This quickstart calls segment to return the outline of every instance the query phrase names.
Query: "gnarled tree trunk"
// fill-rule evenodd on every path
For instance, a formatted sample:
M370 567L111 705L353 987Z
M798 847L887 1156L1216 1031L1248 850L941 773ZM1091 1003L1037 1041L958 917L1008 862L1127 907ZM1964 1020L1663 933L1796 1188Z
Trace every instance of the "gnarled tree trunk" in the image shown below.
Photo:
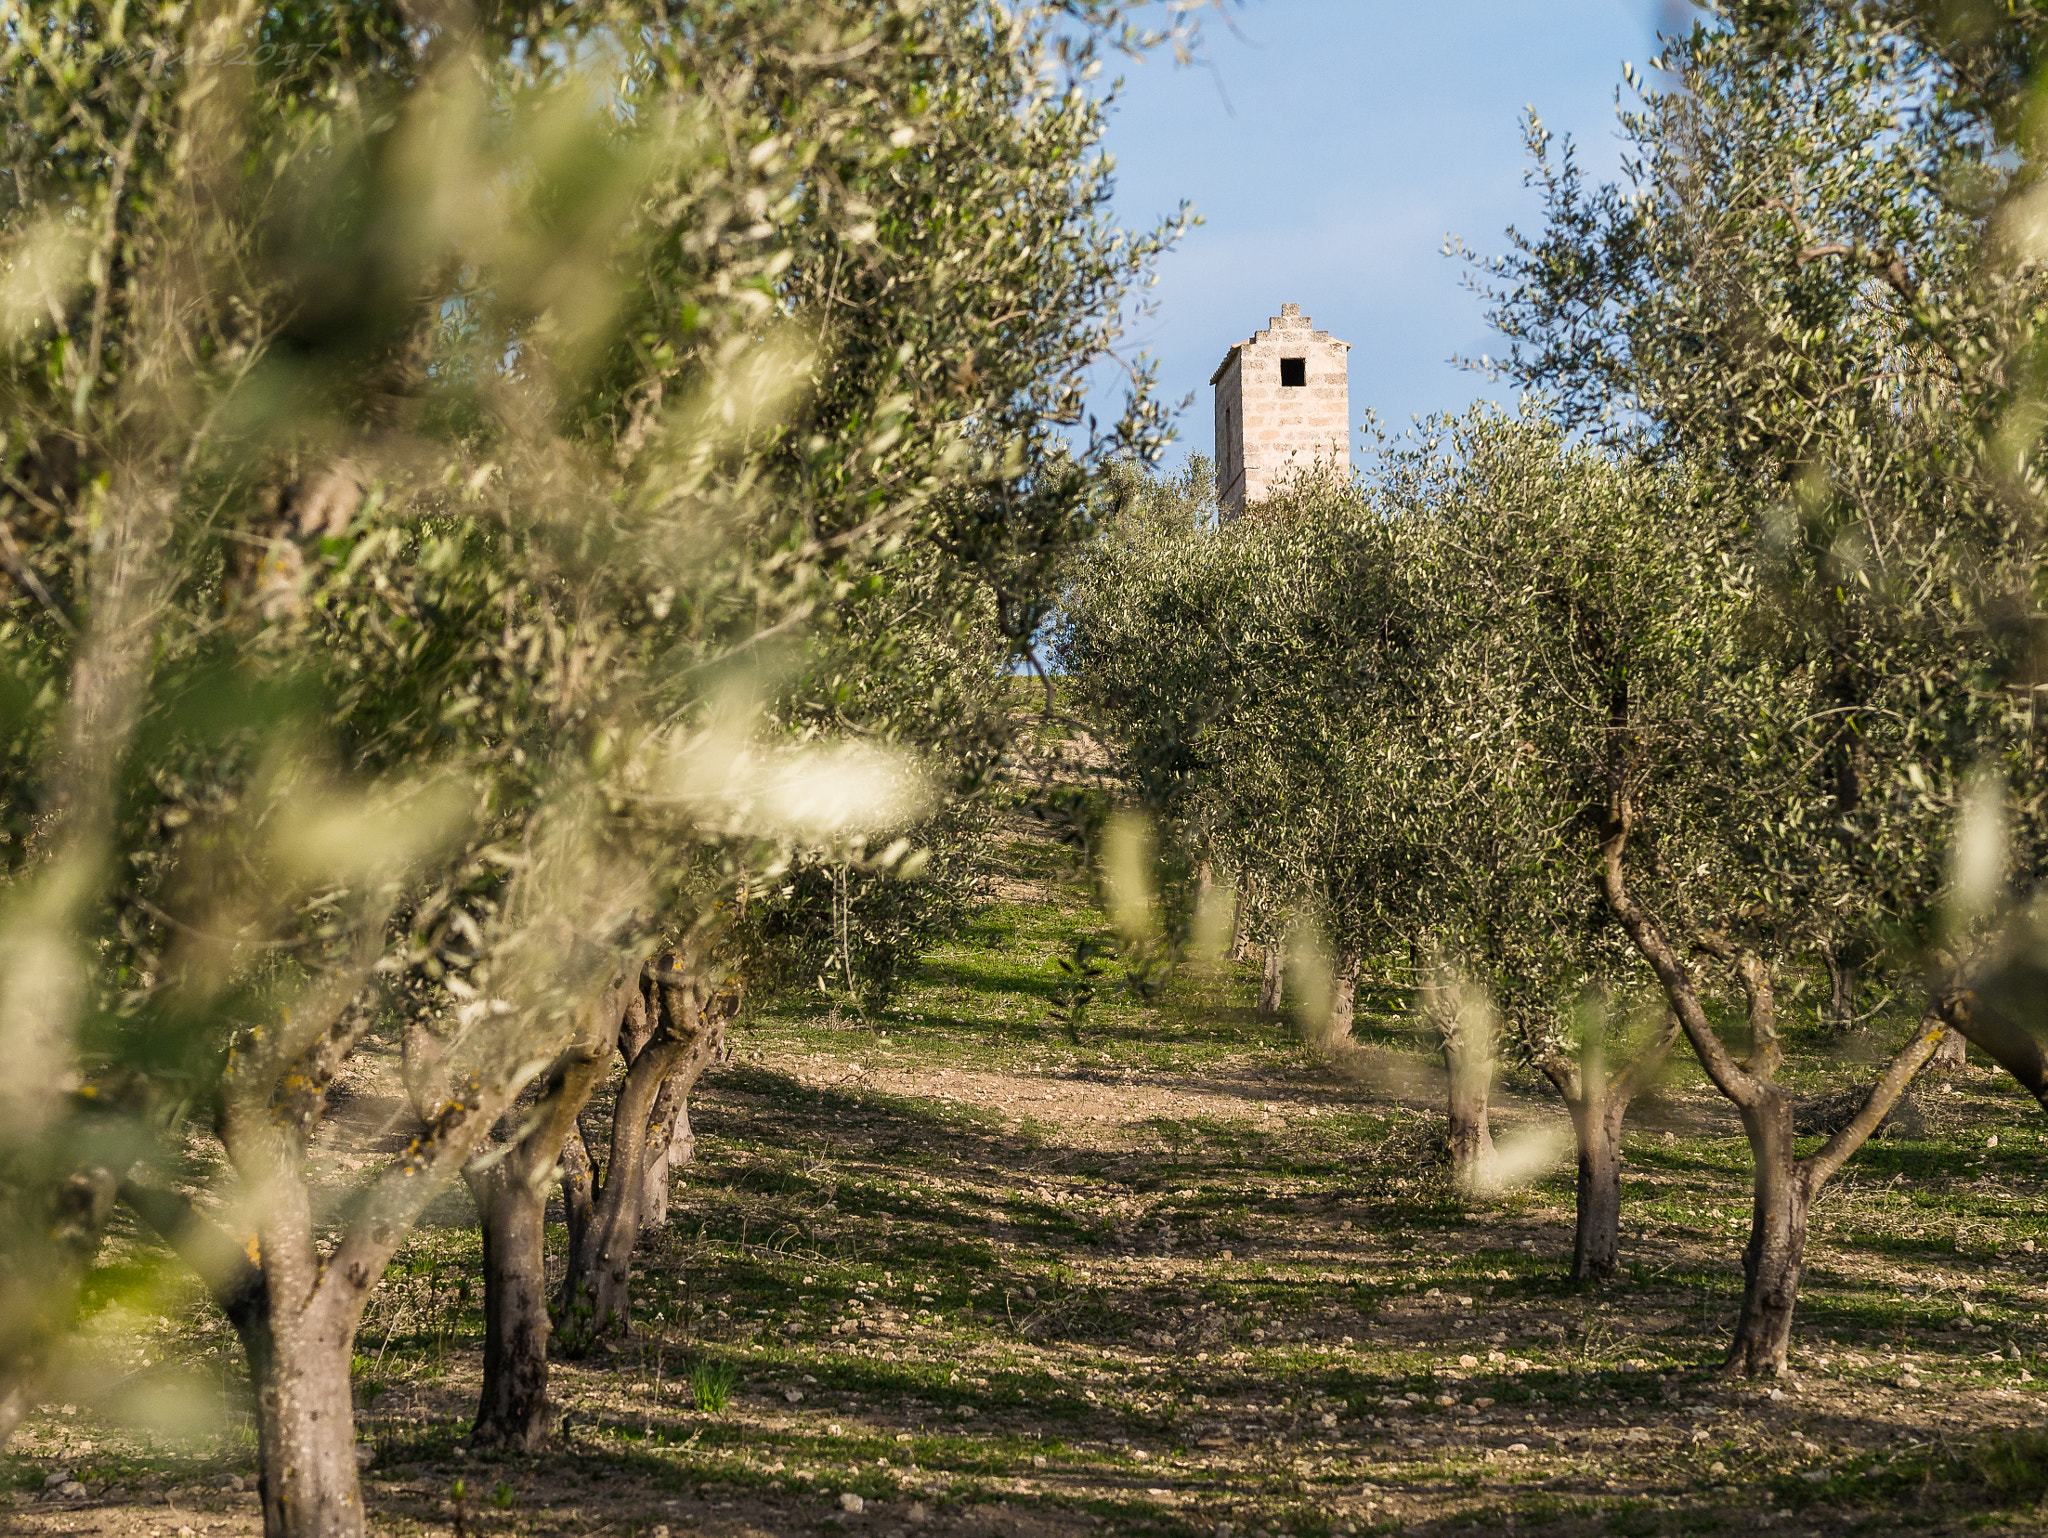
M692 1046L673 1067L657 1098L650 1141L650 1153L643 1197L641 1231L666 1226L674 1173L694 1160L695 1140L689 1117L689 1100L701 1075L723 1050L728 1016L721 1012L706 1010L703 1027Z
M576 1117L602 1079L625 1022L646 1015L638 968L630 978L615 983L589 1008L576 1039L551 1068L534 1106L503 1118L520 1124L522 1135L511 1147L499 1146L463 1171L480 1211L483 1246L485 1337L482 1387L471 1439L475 1445L527 1452L541 1449L552 1436L556 1417L548 1398L548 1341L551 1327L545 1278L545 1204L557 1176L560 1150Z
M696 958L672 953L647 966L650 1009L643 1028L629 1020L618 1041L628 1067L615 1103L606 1164L600 1172L579 1123L568 1134L562 1154L564 1196L570 1231L568 1265L555 1316L565 1355L585 1355L602 1340L630 1330L630 1267L648 1207L648 1174L658 1156L673 1156L673 1125L662 1126L656 1116L671 1075L695 1058L692 1083L717 1046L733 996L719 996ZM670 1102L681 1115L681 1094Z

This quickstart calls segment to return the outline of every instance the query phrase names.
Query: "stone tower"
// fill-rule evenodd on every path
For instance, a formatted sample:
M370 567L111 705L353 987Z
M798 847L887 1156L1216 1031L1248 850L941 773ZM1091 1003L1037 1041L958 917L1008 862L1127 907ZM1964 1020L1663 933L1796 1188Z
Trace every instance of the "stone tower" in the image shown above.
M1216 479L1221 517L1227 521L1242 515L1247 505L1259 502L1292 473L1321 461L1348 472L1351 429L1348 405L1347 353L1350 345L1314 328L1297 304L1283 304L1281 315L1248 339L1233 346L1210 380L1215 392Z

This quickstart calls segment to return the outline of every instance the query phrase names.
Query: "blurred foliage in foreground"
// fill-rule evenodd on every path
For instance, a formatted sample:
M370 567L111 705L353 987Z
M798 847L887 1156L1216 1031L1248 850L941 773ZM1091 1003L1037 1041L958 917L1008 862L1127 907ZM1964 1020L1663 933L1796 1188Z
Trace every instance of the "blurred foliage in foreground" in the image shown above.
M496 1129L517 1141L587 1085L643 981L666 1031L771 964L799 909L848 884L911 868L1000 748L992 692L1045 613L1052 564L1088 524L1087 475L1102 452L1153 454L1161 429L1140 368L1122 421L1081 424L1082 370L1118 342L1122 301L1175 231L1125 232L1109 218L1099 96L1079 88L1107 52L1156 42L1108 0L1001 8L975 0L734 0L684 5L149 4L0 4L7 172L0 208L0 816L0 1056L0 1437L46 1374L111 1202L125 1195L204 1275L245 1336L258 1395L269 1532L360 1531L348 1408L349 1343L368 1292L422 1209ZM408 1044L399 1144L331 1217L308 1197L310 1151L335 1132L326 1091L366 1041ZM888 959L840 940L841 987ZM200 1131L219 1137L219 1165L188 1160ZM1080 453L1053 450L1061 423L1081 427Z

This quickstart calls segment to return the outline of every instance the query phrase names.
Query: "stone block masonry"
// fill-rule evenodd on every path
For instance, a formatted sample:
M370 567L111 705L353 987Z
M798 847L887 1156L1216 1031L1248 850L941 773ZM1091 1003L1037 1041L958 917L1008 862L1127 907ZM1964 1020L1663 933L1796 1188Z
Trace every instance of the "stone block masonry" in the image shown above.
M1348 473L1351 427L1348 403L1348 345L1315 328L1291 302L1261 331L1233 346L1210 380L1215 392L1216 472L1221 515L1226 521L1241 516L1293 475L1320 462Z

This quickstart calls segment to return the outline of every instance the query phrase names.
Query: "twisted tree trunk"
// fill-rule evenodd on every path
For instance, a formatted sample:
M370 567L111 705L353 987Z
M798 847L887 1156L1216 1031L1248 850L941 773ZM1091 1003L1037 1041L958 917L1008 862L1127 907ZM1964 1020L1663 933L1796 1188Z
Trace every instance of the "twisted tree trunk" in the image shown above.
M552 1436L556 1417L548 1398L548 1340L551 1328L545 1279L545 1204L557 1176L560 1151L570 1128L602 1078L625 1022L646 1009L637 967L630 978L613 983L586 1013L577 1038L551 1068L534 1105L510 1113L503 1121L519 1123L517 1142L498 1145L463 1171L479 1209L483 1243L485 1338L482 1389L470 1441L477 1446L528 1452L543 1448Z
M689 1117L689 1100L700 1077L723 1050L728 1016L706 1010L704 1028L665 1080L655 1107L641 1223L642 1231L667 1225L672 1180L676 1171L693 1161L696 1144Z
M570 1232L568 1265L555 1315L565 1355L586 1355L603 1340L630 1332L630 1262L648 1212L648 1177L658 1159L665 1171L674 1155L674 1140L687 1090L711 1058L722 1035L732 995L719 996L697 957L673 953L649 964L645 974L649 1009L643 1022L629 1019L617 1042L628 1068L614 1107L606 1164L598 1170L580 1122L570 1129L562 1151L563 1187ZM664 1126L659 1116L669 1079L685 1068L689 1080L669 1096L674 1119Z

